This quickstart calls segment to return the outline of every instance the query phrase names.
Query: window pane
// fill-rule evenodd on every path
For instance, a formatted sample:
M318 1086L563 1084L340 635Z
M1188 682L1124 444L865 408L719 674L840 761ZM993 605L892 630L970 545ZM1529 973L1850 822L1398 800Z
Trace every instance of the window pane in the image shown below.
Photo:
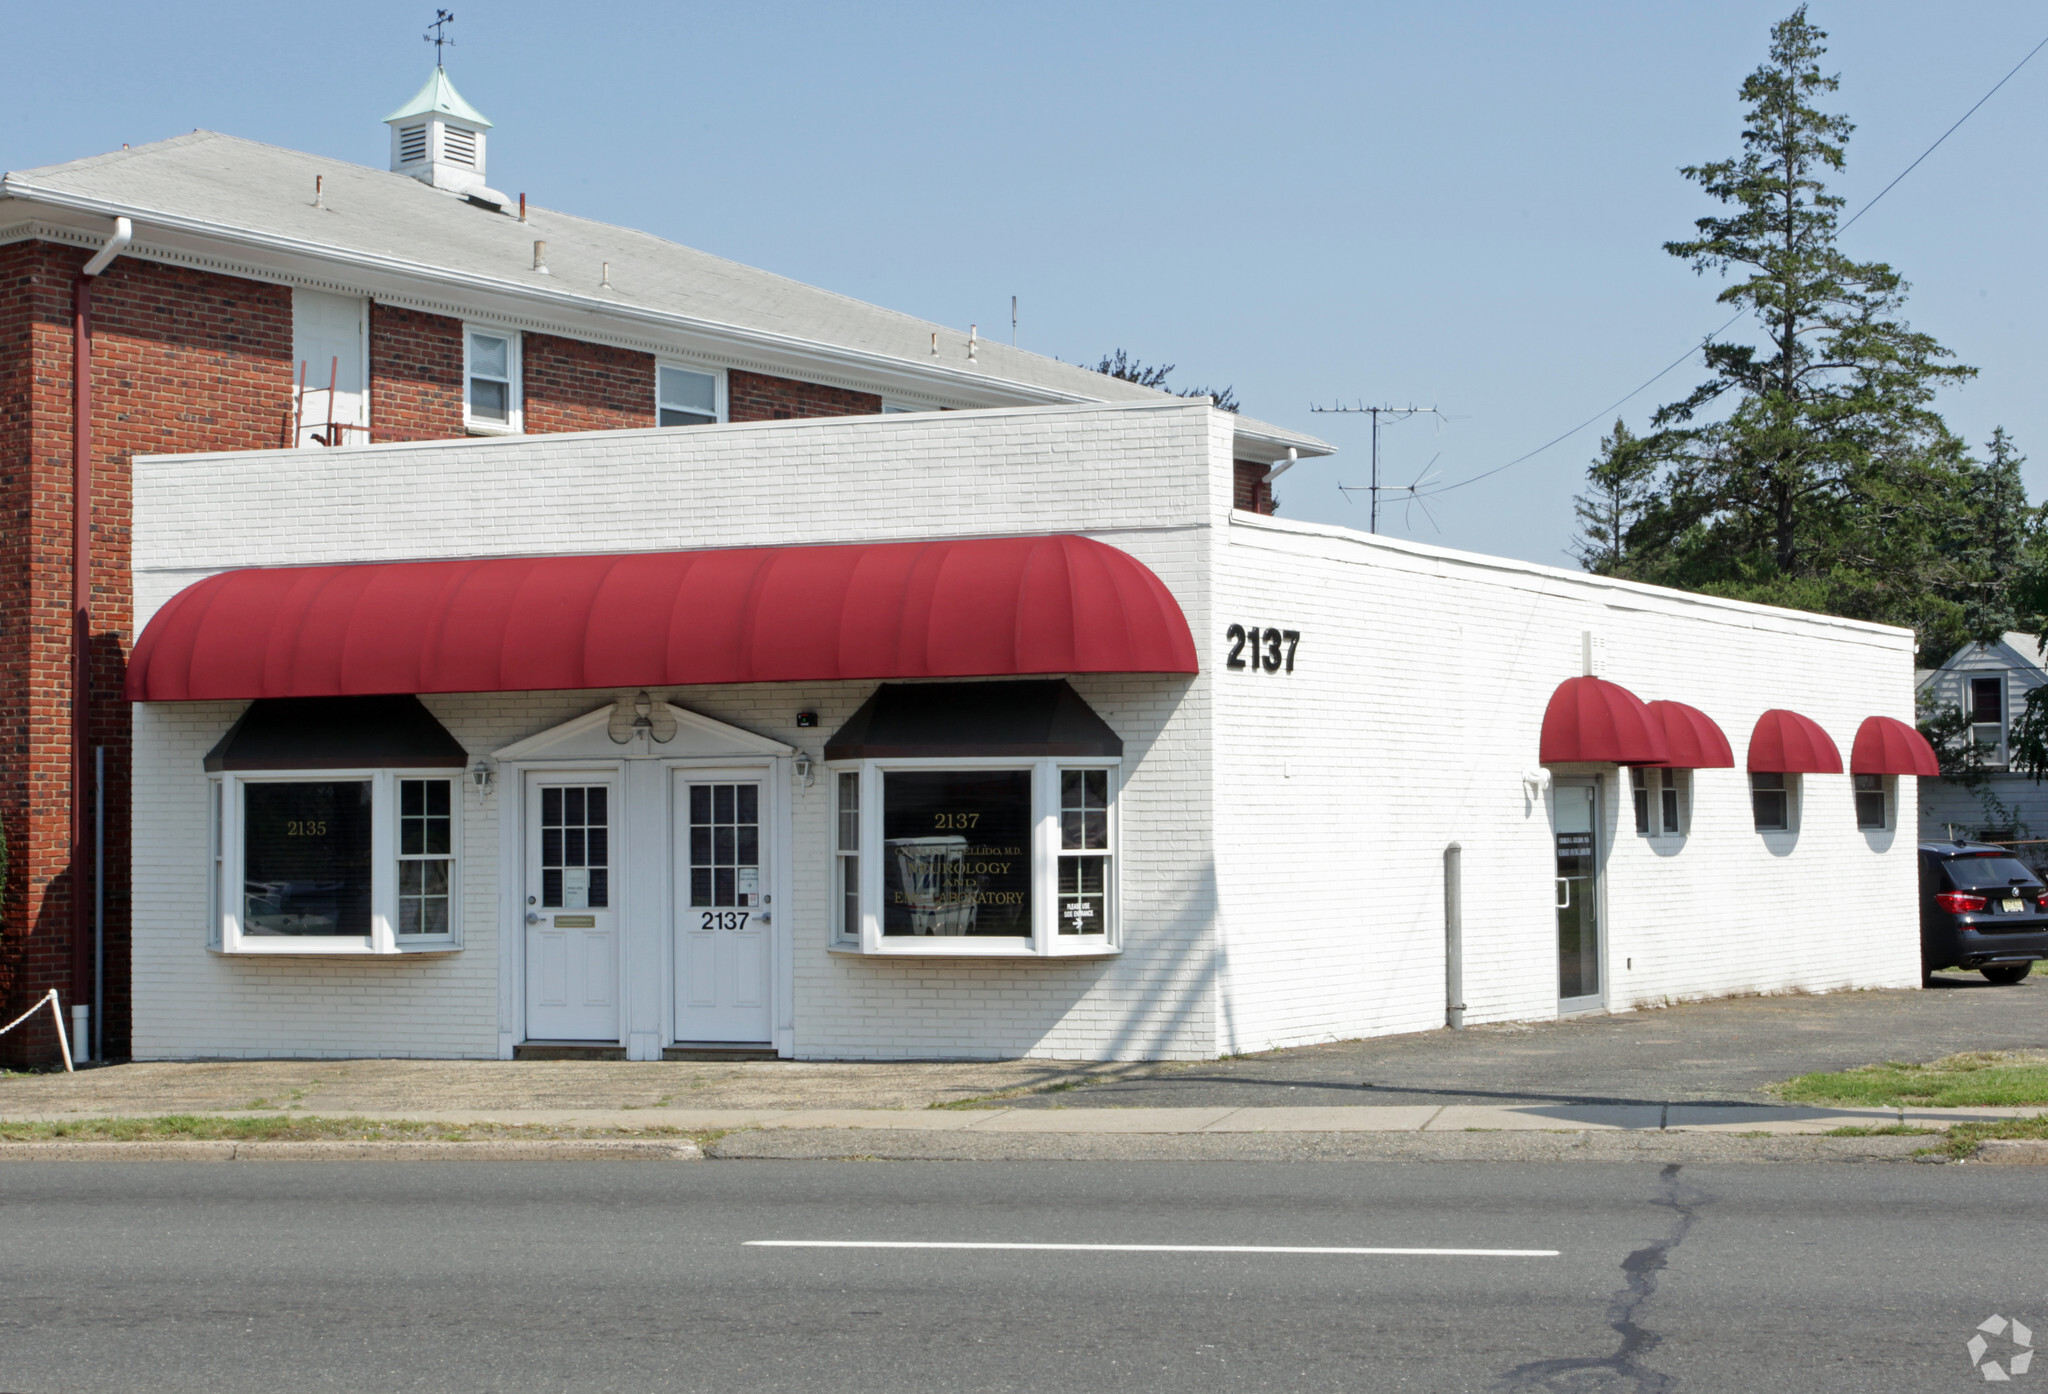
M486 377L504 380L509 379L509 353L508 340L499 336L474 333L470 335L470 359L469 368L472 376Z
M474 419L492 422L509 422L509 392L507 384L479 379L473 379L470 386L470 414Z
M1854 796L1859 828L1881 829L1886 826L1885 796L1882 792L1858 792Z
M264 936L368 936L370 929L371 873L371 785L367 780L243 785L245 830L243 933Z
M857 773L841 773L838 778L839 807L838 848L843 851L853 851L858 849L859 818L858 813L859 777Z
M925 771L885 773L883 793L884 878L883 931L885 935L1029 936L1032 928L1031 846L1031 772L1021 771Z
M1789 829L1788 796L1783 790L1760 789L1753 792L1753 809L1755 828L1760 831Z
M608 908L608 829L605 824L608 791L605 786L556 786L542 789L541 863L543 908L580 910Z
M1062 797L1061 832L1063 849L1106 849L1108 845L1108 825L1107 812L1108 772L1103 770L1077 771L1062 771L1061 780Z
M697 906L747 908L763 905L758 830L758 785L750 783L691 785L692 822L689 840L691 863L691 905Z
M1058 908L1058 932L1063 935L1104 934L1107 929L1107 857L1090 856L1062 858L1060 865Z
M659 371L659 406L709 418L715 415L716 381L714 375L663 366Z
M663 406L658 413L658 424L663 427L690 426L716 423L715 415L681 411Z
M1857 774L1852 776L1854 789L1859 793L1868 792L1882 792L1883 787L1882 780L1883 776L1875 774Z
M1632 790L1632 794L1635 830L1638 835L1646 835L1650 832L1649 819L1649 792L1638 783Z
M1679 790L1667 784L1661 791L1663 826L1664 833L1675 834L1680 832L1682 815Z
M840 930L848 936L858 935L860 927L859 896L859 862L857 857L847 856L838 859L840 867Z
M1970 681L1971 717L1972 722L1993 723L2002 723L2002 681L1997 678L1983 678Z

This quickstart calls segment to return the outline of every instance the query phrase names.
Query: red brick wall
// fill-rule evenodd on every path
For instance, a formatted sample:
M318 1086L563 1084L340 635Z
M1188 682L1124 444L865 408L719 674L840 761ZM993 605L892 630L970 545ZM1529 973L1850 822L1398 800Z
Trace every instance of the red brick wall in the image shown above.
M0 931L0 1007L9 1016L52 985L70 1002L72 894L92 894L92 860L71 866L69 653L72 496L72 285L87 252L36 242L0 248L0 621L0 817L13 852ZM107 747L107 1036L111 1054L125 1053L128 1022L128 710L119 693L132 631L130 461L133 453L265 448L285 441L290 401L290 293L284 288L124 257L94 281L93 703L89 741ZM0 1058L43 1058L53 1046L46 1026L0 1038Z
M637 428L655 426L655 358L649 354L539 333L526 333L522 341L524 431L534 433Z
M1275 511L1271 484L1263 479L1270 466L1261 463L1241 460L1234 462L1233 507L1238 510L1270 515Z
M881 410L881 398L877 395L807 383L735 369L728 373L729 420L735 422L794 418L878 414Z
M462 321L450 317L373 303L370 309L371 439L377 442L451 438L465 435L463 403L464 343Z

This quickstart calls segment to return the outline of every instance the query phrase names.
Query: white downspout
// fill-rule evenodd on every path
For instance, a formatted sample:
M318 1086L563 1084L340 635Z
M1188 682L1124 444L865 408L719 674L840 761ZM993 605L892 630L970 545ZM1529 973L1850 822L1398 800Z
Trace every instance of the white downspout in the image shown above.
M83 276L93 277L102 273L132 242L134 233L132 222L128 217L117 217L113 234L100 251L91 258L82 269Z
M1263 482L1270 484L1298 462L1298 449L1290 446L1287 451L1287 458L1277 463L1264 474Z

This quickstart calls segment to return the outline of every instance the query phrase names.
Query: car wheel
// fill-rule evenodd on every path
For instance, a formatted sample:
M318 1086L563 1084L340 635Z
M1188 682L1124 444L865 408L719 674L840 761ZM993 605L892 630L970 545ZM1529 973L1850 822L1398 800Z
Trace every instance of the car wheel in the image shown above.
M1996 964L1984 966L1980 970L1983 976L1992 984L2009 985L2018 984L2029 975L2033 967L2033 963L2020 963L2018 964Z

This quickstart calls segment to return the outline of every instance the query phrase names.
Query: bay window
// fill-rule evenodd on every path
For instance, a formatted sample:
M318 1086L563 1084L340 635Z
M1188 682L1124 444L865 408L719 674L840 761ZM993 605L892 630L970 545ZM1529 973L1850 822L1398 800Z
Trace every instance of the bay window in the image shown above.
M1115 860L1117 766L1046 759L1000 763L905 759L863 761L835 772L835 938L841 948L874 954L1026 956L1117 952Z
M208 939L215 948L230 954L385 954L424 950L448 951L459 946L458 839L460 768L441 773L383 770L222 773L211 782L215 923Z

